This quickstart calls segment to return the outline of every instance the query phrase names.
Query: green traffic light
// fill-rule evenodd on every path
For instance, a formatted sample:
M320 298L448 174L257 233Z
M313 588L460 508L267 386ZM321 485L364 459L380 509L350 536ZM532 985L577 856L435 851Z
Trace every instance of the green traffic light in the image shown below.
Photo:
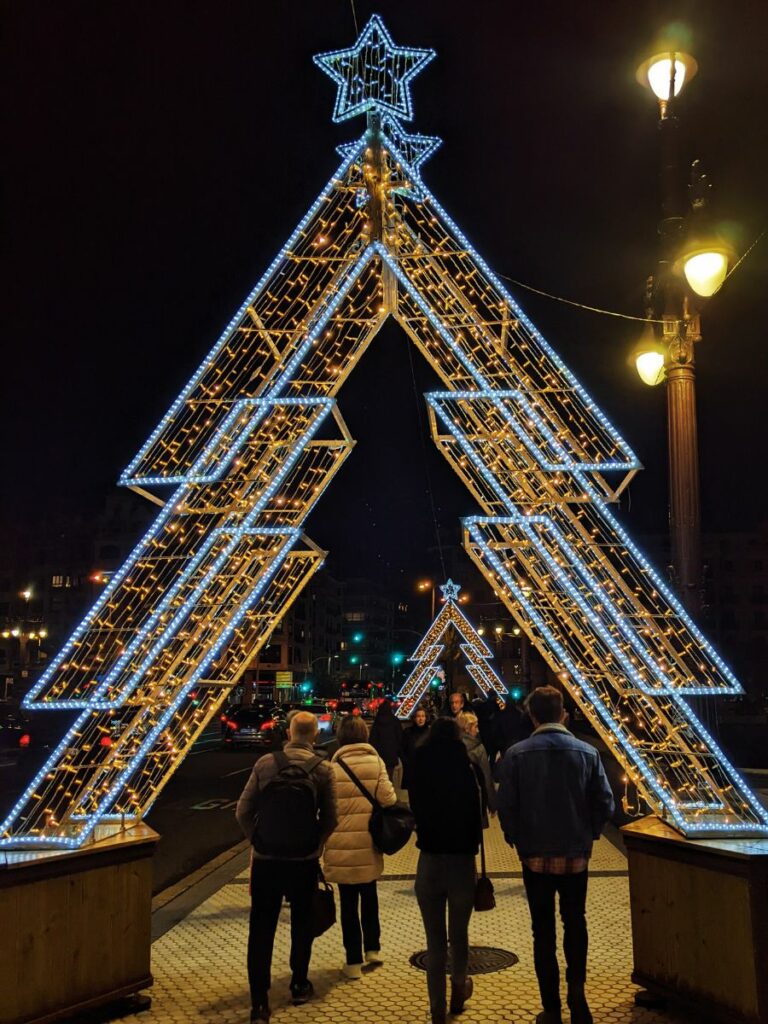
M402 653L396 652L391 655L391 661L393 665L400 665L405 660L405 656Z
M364 633L358 632L352 635L352 641L355 643L360 643L364 638Z
M359 663L359 656L353 654L350 658L350 664L355 665Z

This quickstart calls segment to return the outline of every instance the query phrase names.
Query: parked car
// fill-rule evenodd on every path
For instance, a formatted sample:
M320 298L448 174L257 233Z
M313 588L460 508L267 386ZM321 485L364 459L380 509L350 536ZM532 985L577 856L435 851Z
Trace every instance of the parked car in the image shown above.
M280 749L287 738L287 726L284 713L276 704L258 702L248 705L229 706L221 716L221 733L222 747L226 749L250 746L269 751Z
M14 761L32 745L32 736L26 719L14 705L0 705L0 762L9 763Z

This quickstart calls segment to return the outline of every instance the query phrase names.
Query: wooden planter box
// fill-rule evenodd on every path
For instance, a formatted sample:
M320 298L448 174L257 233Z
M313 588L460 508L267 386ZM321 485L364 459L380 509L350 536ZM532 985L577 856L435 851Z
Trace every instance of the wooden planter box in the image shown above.
M655 995L667 997L695 1012L696 1019L732 1024L768 1024L768 841L732 840L688 840L653 816L625 826L622 830L628 854L634 961L633 981Z
M153 984L150 969L152 877L152 856L159 836L146 826L140 825L75 851L7 854L0 873L0 1024L27 1024L54 1021L114 1002Z

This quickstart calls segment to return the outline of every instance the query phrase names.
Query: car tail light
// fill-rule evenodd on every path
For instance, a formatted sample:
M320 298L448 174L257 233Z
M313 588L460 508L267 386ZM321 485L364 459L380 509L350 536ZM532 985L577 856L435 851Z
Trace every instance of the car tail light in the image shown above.
M30 734L25 733L20 736L19 741L19 747L26 748L30 746L31 738Z
M359 707L355 706L352 711L353 716L358 716L362 713L361 712Z
M112 738L108 735L103 735L100 739L99 743L101 747L111 747L113 744Z
M269 720L262 723L260 727L260 731L267 731L274 728L276 723L273 721Z
M323 722L331 721L331 717L332 717L330 713L326 713L319 716L319 721L325 721Z
M220 717L220 720L225 723L227 722L227 718L226 714L222 714Z
M238 727L237 723L234 721L225 719L225 720L227 727L235 731L237 731Z

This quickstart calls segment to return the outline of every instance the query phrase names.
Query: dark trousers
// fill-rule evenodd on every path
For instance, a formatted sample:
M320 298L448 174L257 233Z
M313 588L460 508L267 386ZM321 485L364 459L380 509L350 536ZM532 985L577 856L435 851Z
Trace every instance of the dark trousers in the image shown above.
M292 861L254 858L251 869L251 905L247 963L252 1005L256 1006L266 1001L271 982L271 967L274 939L283 898L290 902L291 920L291 941L290 964L292 975L291 983L304 983L307 979L313 939L311 923L311 906L318 879L319 864L317 859Z
M418 863L415 890L425 929L427 944L427 981L430 1006L433 1011L444 1010L446 1003L446 976L448 945L450 940L451 966L451 977L462 982L467 974L469 946L468 927L474 904L475 878L475 859L473 854L433 854L421 852ZM448 926L446 932L446 908L448 916Z
M534 964L544 1010L552 1012L559 1011L561 1007L556 941L555 896L559 894L559 903L564 932L563 946L567 968L566 977L570 989L582 989L586 978L588 939L585 911L588 871L567 875L559 875L534 872L523 866L523 878L531 915L534 947Z
M340 910L341 929L347 964L363 964L363 952L380 951L380 930L378 900L376 881L358 884L339 884Z

